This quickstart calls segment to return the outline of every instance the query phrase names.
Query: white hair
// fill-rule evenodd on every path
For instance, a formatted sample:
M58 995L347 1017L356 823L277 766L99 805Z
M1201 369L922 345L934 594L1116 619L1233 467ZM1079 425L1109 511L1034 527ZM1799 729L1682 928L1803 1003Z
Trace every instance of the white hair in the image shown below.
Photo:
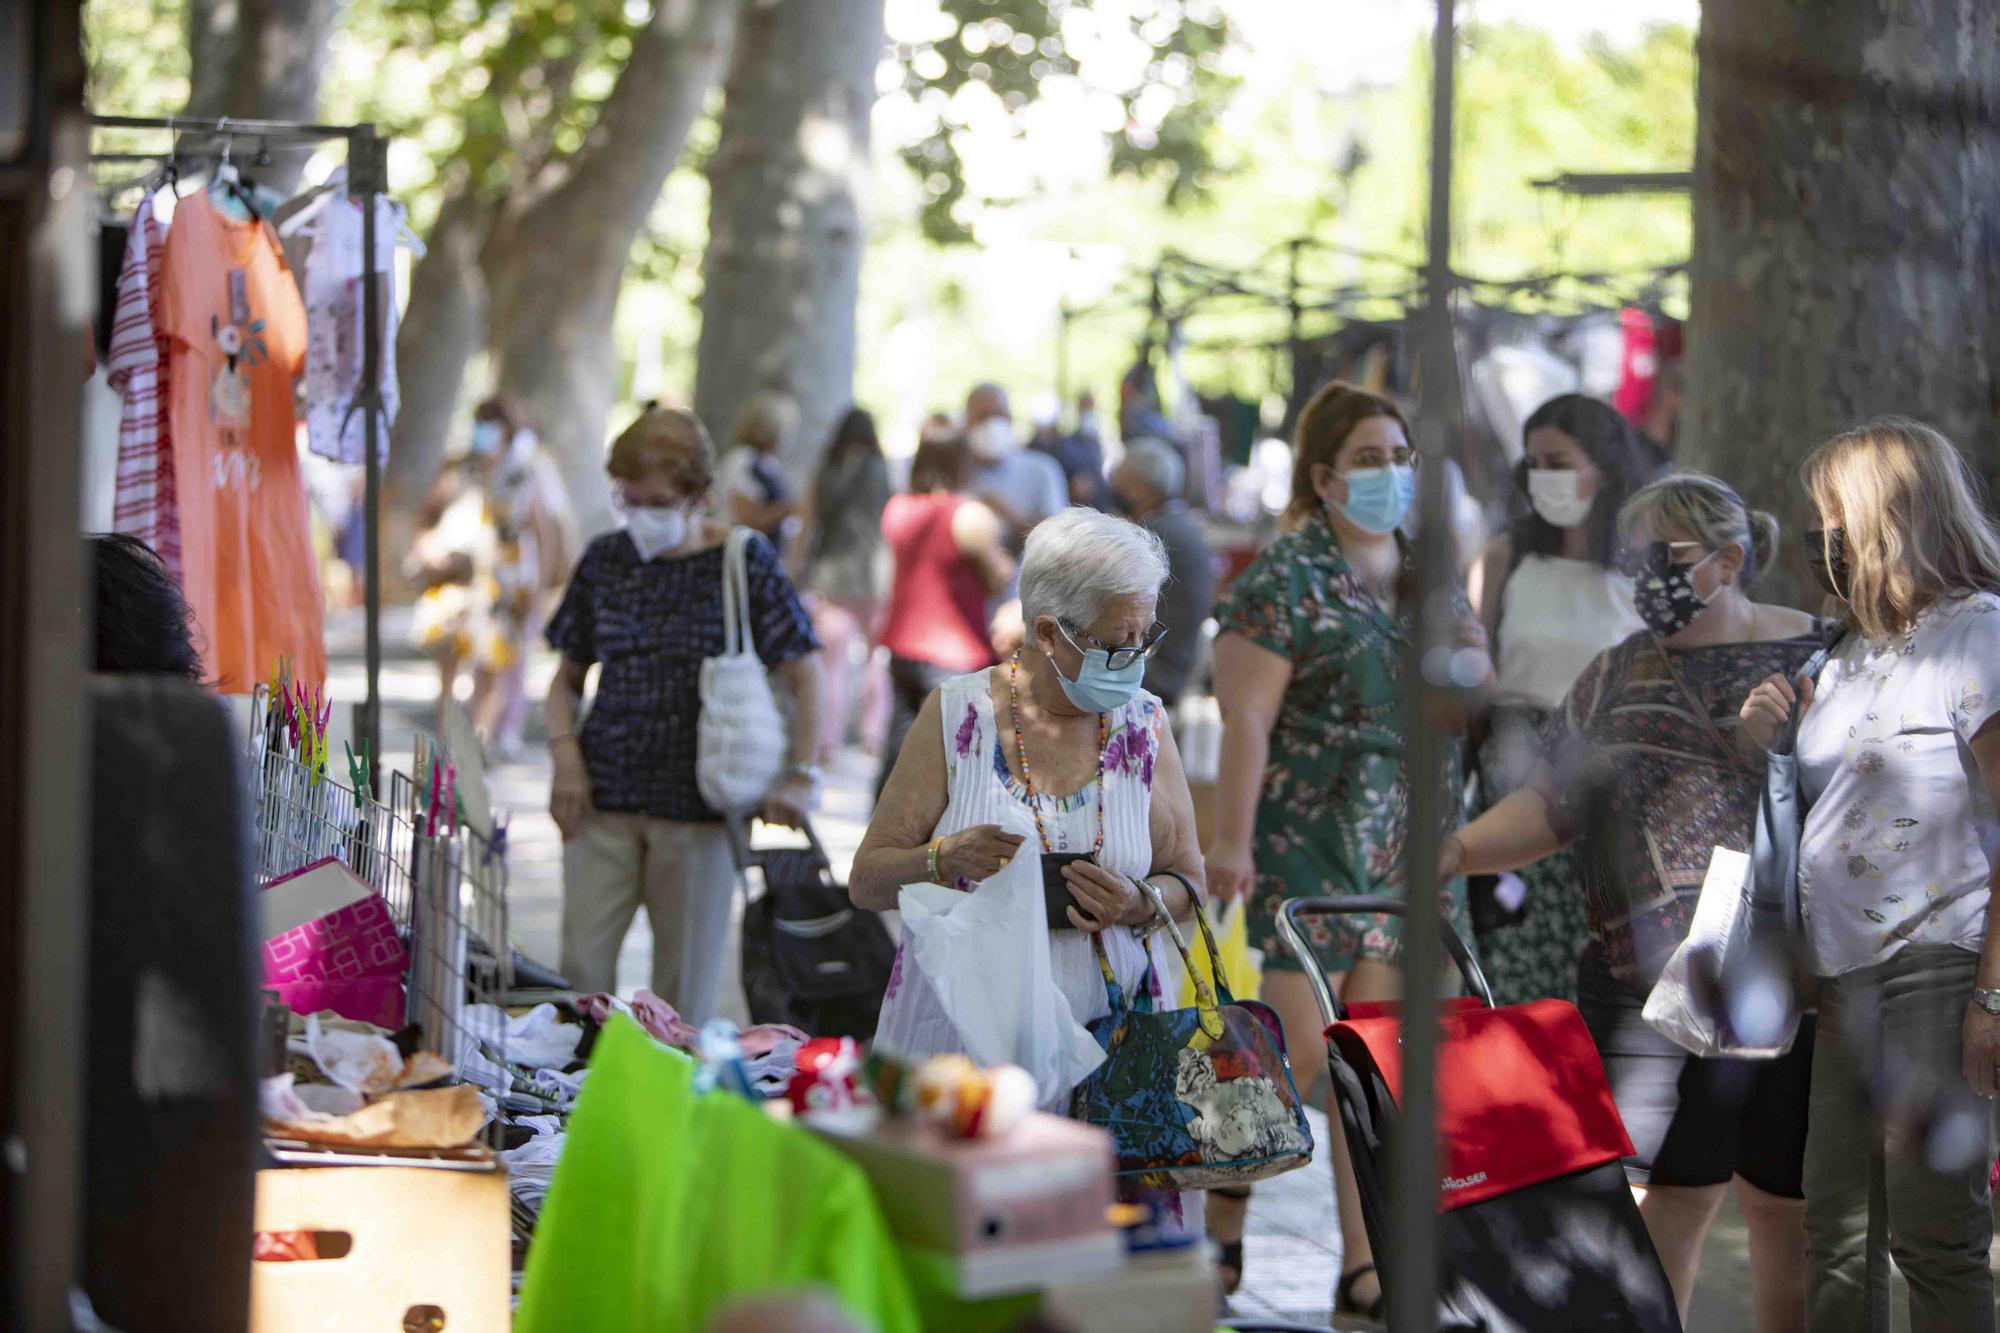
M1020 594L1024 620L1031 628L1040 616L1049 615L1072 628L1082 628L1094 622L1110 599L1123 596L1157 597L1170 572L1165 549L1159 537L1135 523L1088 508L1072 507L1048 518L1034 528L1025 543L1020 580Z
M1184 490L1186 467L1178 452L1165 442L1151 437L1142 437L1129 444L1120 466L1128 467L1147 485L1168 500L1180 498Z

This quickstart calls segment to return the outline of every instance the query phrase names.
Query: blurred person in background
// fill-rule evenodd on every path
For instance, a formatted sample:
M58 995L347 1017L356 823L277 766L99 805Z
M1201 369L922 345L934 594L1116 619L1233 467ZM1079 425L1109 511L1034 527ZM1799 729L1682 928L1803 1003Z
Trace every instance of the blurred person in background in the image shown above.
M1633 604L1632 580L1617 568L1620 506L1655 472L1635 431L1612 406L1580 394L1564 394L1540 406L1524 422L1524 454L1515 476L1531 507L1489 546L1472 575L1473 593L1497 655L1498 678L1477 749L1480 801L1489 808L1526 783L1540 754L1536 737L1591 659L1646 627ZM1585 929L1577 859L1566 850L1522 868L1488 893L1482 884L1474 916L1481 963L1500 1005L1550 997L1573 1000Z
M578 538L568 492L552 457L540 444L519 406L498 394L476 407L467 452L444 471L429 497L406 575L424 586L416 607L412 632L417 646L440 662L440 735L445 734L444 706L454 697L457 675L465 662L475 667L470 721L499 758L518 755L528 706L525 683L527 652L574 561Z
M823 648L825 691L819 761L827 763L846 741L859 709L862 741L870 750L880 748L883 710L873 702L886 693L886 681L879 682L871 661L872 643L886 585L889 559L883 540L882 517L893 490L873 416L857 406L843 416L826 451L812 493L811 526L802 581Z
M782 560L786 554L786 538L796 526L800 508L796 492L779 459L799 428L799 410L790 396L774 391L763 391L753 395L740 414L731 434L731 446L722 459L716 481L721 517L731 524L749 527L763 535Z
M975 387L967 397L963 435L973 458L970 490L1006 525L1009 547L1018 553L1029 531L1041 521L1068 506L1068 490L1062 467L1048 455L1023 448L1017 439L1006 392L998 385L987 383Z
M996 660L989 633L988 601L1011 584L1016 566L1005 545L1003 524L988 506L967 494L972 456L961 435L931 435L922 440L912 461L909 491L889 499L881 517L882 533L893 558L893 577L880 639L888 651L892 709L877 793L889 779L893 762L924 702L947 679L989 666Z
M1162 441L1143 439L1131 442L1109 482L1115 508L1161 539L1169 562L1169 578L1161 594L1160 621L1170 631L1148 666L1149 687L1170 710L1178 703L1187 686L1213 600L1212 555L1200 524L1182 499L1186 471L1178 452Z
M1060 403L1052 394L1039 399L1034 409L1034 433L1028 445L1029 449L1051 458L1063 470L1070 504L1102 509L1108 508L1102 446L1094 433L1064 433L1059 424Z
M696 766L701 664L725 649L722 595L724 544L730 528L700 516L713 480L713 450L699 419L683 408L647 410L615 440L606 463L626 525L593 540L586 549L546 635L562 657L548 697L547 719L554 770L550 807L565 843L560 970L579 993L616 992L618 951L636 911L643 903L653 932L651 988L697 1026L715 1014L737 877L724 823L698 792ZM765 821L796 826L816 800L820 695L817 644L806 613L769 544L753 538L746 551L748 613L756 655L790 692L788 761L760 810ZM578 709L592 667L600 672L592 707L579 728Z
M1975 476L1957 447L1931 426L1889 417L1834 437L1809 454L1802 473L1820 527L1806 534L1808 558L1821 585L1844 606L1849 630L1815 682L1777 672L1753 691L1740 713L1746 732L1768 749L1796 703L1801 717L1795 751L1804 813L1798 876L1808 957L1821 981L1805 1166L1808 1324L1817 1333L1889 1327L1887 1270L1869 1257L1871 1198L1885 1204L1889 1252L1907 1281L1912 1333L1992 1333L1995 1327L1990 1174L1995 1154L1992 1095L2000 1090L2000 939L1990 906L2000 860L2000 535L1983 509Z
M1335 382L1316 393L1297 423L1293 483L1283 531L1227 589L1215 614L1221 631L1214 647L1215 692L1223 720L1215 829L1206 852L1208 883L1217 902L1248 895L1250 945L1264 951L1263 997L1282 1019L1298 1086L1310 1098L1326 1070L1321 1018L1309 981L1276 932L1287 899L1324 895L1401 894L1408 805L1402 678L1410 631L1403 590L1407 559L1397 529L1415 497L1415 458L1406 420L1393 401ZM1315 919L1305 929L1333 990L1347 1002L1399 999L1401 916L1384 914ZM1381 1293L1344 1145L1336 1136L1332 1165L1346 1253L1335 1305L1340 1313L1380 1314ZM1242 1277L1242 1231L1248 1191L1211 1191L1208 1229L1223 1244L1224 1283L1233 1290ZM1463 884L1453 881L1440 895L1446 920L1464 916ZM1484 640L1469 605L1463 605L1461 639L1470 647Z
M1686 939L1714 849L1749 852L1764 779L1762 757L1737 723L1750 691L1772 673L1794 674L1820 646L1822 627L1807 613L1750 600L1748 588L1774 556L1779 525L1713 477L1686 473L1645 486L1619 512L1619 532L1645 628L1593 658L1544 730L1544 756L1527 781L1446 842L1440 874L1492 874L1519 869L1574 845L1589 936L1575 983L1578 1005L1602 1058L1609 1085L1636 1149L1625 1170L1686 1322L1705 1238L1730 1186L1746 1223L1758 1333L1784 1333L1805 1328L1804 1150L1814 1041L1809 1016L1789 1053L1773 1061L1694 1057L1647 1025L1641 1011L1670 954Z

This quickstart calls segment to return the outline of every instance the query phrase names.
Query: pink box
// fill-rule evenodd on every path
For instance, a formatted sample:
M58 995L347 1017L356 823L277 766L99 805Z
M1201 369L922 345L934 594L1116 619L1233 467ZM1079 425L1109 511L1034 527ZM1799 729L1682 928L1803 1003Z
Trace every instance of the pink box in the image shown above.
M265 885L260 901L263 970L266 985L284 987L316 983L321 989L295 991L297 999L286 1002L299 1012L314 1012L307 1006L315 996L328 1002L314 1006L332 1008L346 1016L390 1026L401 1026L400 979L409 959L384 899L337 859L329 857ZM388 991L395 990L394 1023L384 1023L378 1014L392 1014Z
M280 1001L296 1013L307 1014L330 1010L342 1017L373 1024L393 1032L403 1027L405 1019L404 987L400 974L343 981L303 981L277 984L274 988Z

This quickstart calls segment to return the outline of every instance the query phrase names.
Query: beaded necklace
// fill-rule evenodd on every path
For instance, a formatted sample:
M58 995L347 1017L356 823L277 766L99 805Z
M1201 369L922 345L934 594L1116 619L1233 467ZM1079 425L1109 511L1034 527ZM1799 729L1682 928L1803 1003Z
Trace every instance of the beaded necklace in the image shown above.
M1018 687L1019 650L1009 661L1010 712L1023 784L1027 792L1030 809L1044 852L1054 852L1042 820L1039 797L1035 791L1021 726ZM1096 801L1097 825L1092 857L1101 856L1105 839L1104 798L1104 760L1109 738L1108 714L1098 713L1098 756Z

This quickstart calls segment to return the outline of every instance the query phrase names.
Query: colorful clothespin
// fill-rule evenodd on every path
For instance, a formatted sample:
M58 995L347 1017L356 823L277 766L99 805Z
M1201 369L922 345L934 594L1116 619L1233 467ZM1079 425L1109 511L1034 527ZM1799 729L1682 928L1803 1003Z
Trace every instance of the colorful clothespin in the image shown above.
M344 742L351 784L356 794L367 795L373 791L372 778L372 767L367 738L363 738L358 756L351 742Z

